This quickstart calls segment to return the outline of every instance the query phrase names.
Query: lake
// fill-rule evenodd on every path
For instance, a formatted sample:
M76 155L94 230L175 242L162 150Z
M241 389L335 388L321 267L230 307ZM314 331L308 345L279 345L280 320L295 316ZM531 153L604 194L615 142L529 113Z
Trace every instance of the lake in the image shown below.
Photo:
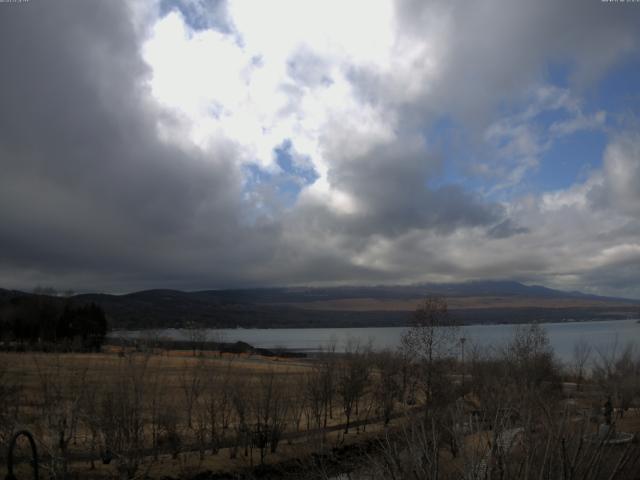
M371 327L369 328L327 328L257 329L224 329L207 331L208 339L228 342L243 341L255 347L271 349L280 348L304 352L315 352L332 343L336 344L338 351L344 350L345 344L352 339L365 343L370 342L375 349L396 349L407 327ZM640 324L635 319L602 321L550 323L542 324L547 333L558 358L563 361L570 361L575 343L582 338L591 345L595 351L608 351L615 345L620 349L630 342L640 345ZM499 325L472 325L461 327L460 336L467 339L466 348L473 344L498 347L511 339L516 325L503 324ZM156 329L153 334L178 340L188 340L188 333L181 329ZM110 334L111 337L122 337L133 338L149 335L146 331L118 331Z

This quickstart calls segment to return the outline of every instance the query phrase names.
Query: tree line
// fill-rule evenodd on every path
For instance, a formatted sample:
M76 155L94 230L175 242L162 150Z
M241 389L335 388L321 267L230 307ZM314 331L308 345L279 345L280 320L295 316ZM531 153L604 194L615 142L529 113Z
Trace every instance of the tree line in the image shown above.
M86 304L75 304L69 299L63 299L45 295L36 294L11 297L0 304L0 340L5 347L49 349L59 349L92 351L99 350L104 341L108 329L107 319L104 311L94 303Z

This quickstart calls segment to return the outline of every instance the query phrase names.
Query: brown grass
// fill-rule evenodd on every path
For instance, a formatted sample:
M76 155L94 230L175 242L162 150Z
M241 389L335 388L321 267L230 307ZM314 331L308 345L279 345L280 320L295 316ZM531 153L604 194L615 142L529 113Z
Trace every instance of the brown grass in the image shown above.
M14 353L0 352L0 367L4 372L4 381L21 387L21 418L26 419L19 427L28 429L36 435L39 444L54 445L56 441L48 430L42 426L43 378L50 377L64 389L82 376L87 376L82 388L101 390L101 386L115 383L118 377L128 372L129 364L136 366L146 365L142 382L150 388L152 382L160 379L162 396L165 406L178 412L182 417L181 433L185 449L177 459L168 454L161 454L157 461L148 456L141 471L148 469L150 478L159 478L167 475L178 478L187 478L205 470L234 472L260 463L259 453L254 451L252 456L245 456L240 451L235 459L231 459L229 449L223 447L215 456L208 452L202 461L197 451L191 451L189 446L197 443L195 433L184 426L184 394L182 388L183 377L203 367L207 375L226 374L236 382L248 386L247 392L250 396L253 388L259 388L260 378L267 374L274 374L282 380L286 397L295 398L304 375L312 370L313 363L307 360L249 355L235 355L204 352L194 357L191 351L174 351L143 353L127 352L123 355L121 348L107 347L103 353ZM303 435L297 438L281 442L277 453L267 455L266 463L274 463L307 456L318 448L320 437ZM115 461L110 465L102 465L98 459L95 463L95 469L91 469L91 462L87 460L71 460L69 467L72 472L77 472L80 478L115 478L117 465ZM322 445L329 447L357 442L367 438L382 426L368 425L365 433L355 427L348 436L339 431L328 432L322 435ZM69 451L72 457L89 455L89 428L81 424ZM329 426L340 424L345 420L337 398ZM306 425L302 420L302 431ZM24 464L19 470L25 470Z

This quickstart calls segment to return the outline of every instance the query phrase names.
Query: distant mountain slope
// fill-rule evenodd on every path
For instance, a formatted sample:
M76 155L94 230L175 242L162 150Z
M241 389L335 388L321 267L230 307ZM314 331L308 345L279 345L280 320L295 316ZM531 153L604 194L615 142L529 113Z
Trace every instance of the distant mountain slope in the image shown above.
M193 324L214 327L315 327L390 326L407 324L418 302L427 295L444 295L448 300L451 316L464 323L492 323L623 318L640 316L640 301L589 295L578 292L564 292L540 286L528 286L514 281L478 281L468 283L397 286L311 288L264 288L186 292L174 290L149 290L120 295L98 294L83 294L72 297L74 302L99 304L107 313L113 328L178 327ZM0 290L0 301L18 295L26 293Z
M209 291L194 292L194 294L216 298L227 301L265 303L313 302L313 301L361 298L390 299L409 299L420 298L426 295L442 295L447 297L514 296L537 298L580 298L607 301L627 302L631 303L638 302L634 300L600 296L586 294L579 292L566 292L535 285L529 286L513 281L475 281L473 282L442 284L425 284L405 286L379 286L359 287L355 286L320 288L281 288Z
M0 302L1 302L13 297L20 296L29 295L25 293L20 291L1 289L0 287Z
M463 322L516 322L520 321L607 318L624 318L635 313L640 301L595 296L574 292L564 292L540 286L530 286L510 281L487 281L451 284L434 284L402 286L344 287L320 288L280 288L217 290L186 292L171 290L149 290L120 295L87 294L74 297L79 301L93 301L102 306L112 318L115 326L134 328L143 328L151 326L181 326L189 323L225 327L307 327L374 326L406 324L410 318L410 313L424 295L445 295L449 300L451 315Z

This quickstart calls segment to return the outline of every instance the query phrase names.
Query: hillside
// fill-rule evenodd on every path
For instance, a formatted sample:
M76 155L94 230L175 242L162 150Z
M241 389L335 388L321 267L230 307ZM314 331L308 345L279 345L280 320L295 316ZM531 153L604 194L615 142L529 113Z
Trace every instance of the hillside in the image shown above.
M316 327L389 326L406 324L420 299L427 295L443 295L447 297L452 318L464 323L505 323L510 322L580 320L637 317L640 310L640 301L589 295L578 292L564 292L540 286L529 286L516 282L490 281L453 284L435 284L403 286L344 287L322 288L281 288L218 290L187 292L172 290L150 290L121 295L91 294L78 295L73 298L80 302L95 302L106 310L114 328L136 328L180 326L190 323L207 326L232 327Z
M178 327L190 324L213 327L234 328L238 326L246 328L394 326L407 324L418 302L426 295L442 295L447 297L451 317L462 323L516 323L521 322L607 319L640 317L640 301L583 294L579 292L564 292L540 286L528 286L517 282L493 281L452 284L433 284L406 286L342 287L324 288L280 288L217 290L186 292L174 290L150 290L118 295L92 293L72 296L70 300L76 303L97 303L107 313L112 328L140 329L158 327ZM0 289L0 304L15 296L31 294Z

